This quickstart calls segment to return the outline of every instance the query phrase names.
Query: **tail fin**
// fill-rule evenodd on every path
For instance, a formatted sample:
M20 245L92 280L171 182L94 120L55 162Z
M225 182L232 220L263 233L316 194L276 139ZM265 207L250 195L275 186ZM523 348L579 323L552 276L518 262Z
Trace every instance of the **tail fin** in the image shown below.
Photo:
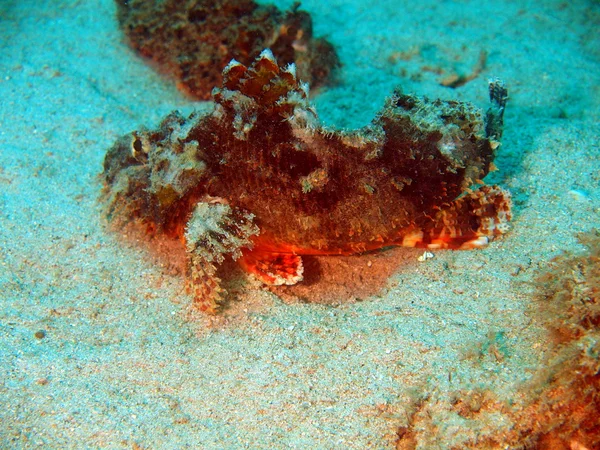
M484 247L497 236L505 233L509 227L508 223L511 219L511 201L509 193L497 186L484 186L479 189L454 201L450 206L441 210L431 222L421 227L421 229L404 237L401 245L413 247L435 249L470 249Z

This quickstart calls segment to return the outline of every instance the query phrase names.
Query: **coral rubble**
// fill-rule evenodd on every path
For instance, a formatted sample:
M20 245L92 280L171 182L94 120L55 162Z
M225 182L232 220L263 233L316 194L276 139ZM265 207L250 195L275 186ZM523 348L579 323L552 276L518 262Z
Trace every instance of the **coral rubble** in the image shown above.
M269 285L293 284L303 279L302 255L352 255L395 245L431 248L469 249L483 247L496 236L505 232L511 217L509 193L494 185L471 190L490 170L501 132L506 91L498 81L489 86L492 105L486 116L468 103L434 100L394 93L370 127L350 133L322 128L308 97L308 86L298 80L294 64L280 68L269 50L265 49L249 68L234 60L224 69L222 86L213 91L214 109L204 116L196 113L186 118L175 112L168 116L157 129L136 131L120 139L109 151L104 162L105 192L110 216L121 220L140 219L153 231L185 240L190 262L190 284L200 309L215 313L223 297L216 270L226 256L238 260L241 266Z
M313 37L311 16L306 12L298 9L299 2L288 12L282 12L272 5L260 5L251 0L117 0L118 20L131 46L143 56L151 59L162 72L174 78L181 90L196 99L209 99L212 88L221 84L221 71L233 57L245 65L251 63L265 47L269 47L281 62L296 64L300 78L316 86L326 83L339 63L335 49L326 39Z
M536 307L540 307L538 319L550 332L553 341L552 356L548 359L547 369L534 379L535 385L531 391L539 393L536 399L521 414L522 423L529 423L528 428L521 426L521 433L537 440L539 448L575 448L600 449L600 230L578 235L580 240L589 250L583 255L565 254L554 259L546 272L538 278L540 299Z
M408 424L398 430L397 449L404 450L427 447L430 442L444 440L435 424L437 410L458 415L468 424L469 430L479 430L475 438L463 436L462 441L448 444L448 448L477 449L487 448L536 449L544 450L565 449L595 450L600 448L600 231L580 235L581 242L590 250L582 255L565 254L554 259L538 280L538 299L532 306L532 316L549 331L550 338L545 352L548 356L534 377L519 389L511 399L501 399L492 392L464 391L456 393L454 402L450 405L435 399L424 398L418 401ZM491 424L503 421L507 425L501 428Z

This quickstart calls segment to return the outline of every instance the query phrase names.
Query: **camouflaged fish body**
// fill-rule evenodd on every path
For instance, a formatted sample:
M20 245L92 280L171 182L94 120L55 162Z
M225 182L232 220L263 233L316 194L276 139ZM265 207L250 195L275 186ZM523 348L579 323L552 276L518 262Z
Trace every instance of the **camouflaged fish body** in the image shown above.
M223 71L223 85L213 91L214 109L210 113L183 118L178 112L167 117L157 130L141 130L121 138L105 157L106 193L112 217L141 219L157 232L184 239L190 262L189 283L200 309L215 313L223 296L216 270L226 257L233 257L248 271L268 284L293 284L302 280L302 255L350 255L394 245L430 248L469 249L483 247L496 236L505 232L511 217L509 193L494 185L471 190L490 171L501 133L506 91L499 82L490 84L491 107L485 116L470 104L453 101L431 100L395 93L370 127L352 133L323 128L308 98L308 86L297 80L293 64L281 69L267 49L249 68L233 61Z

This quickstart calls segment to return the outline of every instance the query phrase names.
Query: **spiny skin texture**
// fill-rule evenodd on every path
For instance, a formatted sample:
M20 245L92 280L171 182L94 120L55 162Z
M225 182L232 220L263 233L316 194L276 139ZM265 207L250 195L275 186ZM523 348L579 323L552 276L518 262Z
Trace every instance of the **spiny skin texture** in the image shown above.
M118 11L117 17L130 46L143 56L152 60L160 71L174 78L182 91L196 99L209 99L213 87L221 84L221 71L233 57L246 65L251 63L265 47L270 47L279 60L285 63L295 63L301 78L315 86L328 82L339 61L335 50L329 42L321 38L313 38L311 17L307 12L298 10L299 4L287 12L282 12L272 5L259 5L251 0L116 0Z
M433 248L467 249L485 246L489 240L506 231L510 215L510 195L497 186L486 186L461 196L489 172L500 135L506 92L498 83L491 86L493 104L484 123L481 113L469 104L419 98L395 93L370 127L351 133L325 129L320 125L315 111L308 100L308 87L297 80L294 65L281 69L268 49L249 68L233 60L224 70L222 87L213 91L214 109L210 114L185 117L176 112L167 117L158 129L137 131L120 139L108 153L105 160L106 194L110 216L123 220L140 219L154 231L185 239L190 259L191 286L201 309L216 312L222 296L215 270L227 255L240 260L241 266L269 284L294 284L302 279L302 255L352 255L393 245Z

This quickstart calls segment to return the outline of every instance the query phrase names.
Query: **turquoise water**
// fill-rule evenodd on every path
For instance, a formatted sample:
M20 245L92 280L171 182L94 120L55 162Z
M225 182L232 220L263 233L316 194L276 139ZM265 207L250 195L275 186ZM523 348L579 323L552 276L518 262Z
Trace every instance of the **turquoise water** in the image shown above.
M502 77L510 89L503 141L496 160L499 169L485 180L512 190L515 215L510 233L481 252L434 252L434 257L421 262L422 250L400 249L365 260L349 262L349 269L367 274L370 266L394 264L384 289L360 302L345 298L324 303L281 298L250 281L242 282L228 312L213 319L194 311L177 262L106 226L100 203L102 161L107 150L118 137L143 125L154 126L173 109L187 111L205 106L189 101L123 43L110 0L0 2L0 374L0 448L394 448L400 430L413 425L411 417L419 405L426 405L426 417L415 431L418 448L457 448L511 428L511 416L495 410L466 419L450 407L465 392L490 392L502 401L526 401L521 386L541 370L549 344L545 329L528 314L536 291L532 281L560 252L582 250L574 235L600 226L599 147L599 2L518 1L330 2L304 1L301 6L312 14L316 35L325 36L336 46L342 62L339 84L312 93L321 120L332 127L355 128L369 123L395 87L432 98L456 99L487 107L487 78ZM456 90L442 85L446 76L471 74L483 50L488 56L482 73Z

